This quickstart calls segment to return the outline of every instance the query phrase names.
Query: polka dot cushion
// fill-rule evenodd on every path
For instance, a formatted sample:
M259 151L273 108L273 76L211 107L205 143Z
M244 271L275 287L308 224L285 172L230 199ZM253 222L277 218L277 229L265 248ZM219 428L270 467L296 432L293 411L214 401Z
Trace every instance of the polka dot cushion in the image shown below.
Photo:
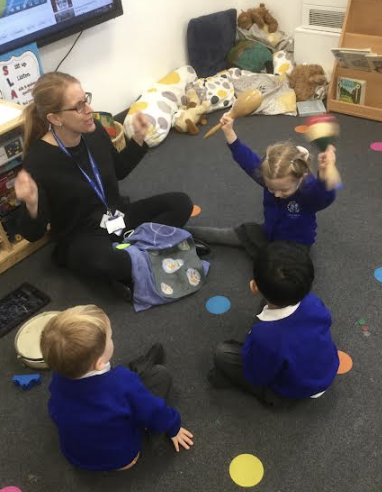
M273 56L274 74L282 76L286 74L290 75L294 67L292 57L292 53L288 52L284 50L281 50L274 53Z
M138 98L138 99L130 108L124 122L124 130L127 137L131 138L133 134L133 127L132 123L133 115L138 112L145 114L150 123L150 127L145 140L149 147L154 147L161 143L166 137L170 131L173 117L179 106L185 103L185 89L187 85L196 80L197 76L194 69L190 66L185 66L170 73L154 84Z
M203 91L204 93L204 99L209 100L211 104L208 112L210 113L219 109L228 108L234 103L234 88L230 78L229 72L226 70L220 72L213 76L206 78L201 78L195 81L192 85L198 92Z

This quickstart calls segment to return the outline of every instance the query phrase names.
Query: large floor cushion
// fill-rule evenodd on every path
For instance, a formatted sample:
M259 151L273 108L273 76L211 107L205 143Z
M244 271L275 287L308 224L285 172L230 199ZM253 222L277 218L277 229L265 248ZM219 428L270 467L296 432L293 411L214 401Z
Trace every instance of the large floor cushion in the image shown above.
M198 77L207 77L215 75L218 72L227 68L226 58L235 41L236 35L236 20L237 14L236 9L230 9L225 11L203 16L190 20L187 31L187 43L189 59L189 63L194 67Z
M161 143L167 136L171 128L173 116L180 105L184 104L185 91L186 85L195 81L197 77L194 69L190 66L185 66L172 72L154 84L139 97L139 98L130 108L124 122L124 129L127 137L131 138L133 131L132 121L134 113L143 112L151 124L145 140L149 147L153 147Z
M265 71L268 73L273 73L273 57L271 51L264 45L262 43L246 39L235 42L234 46L230 51L227 58L228 63L230 67L236 67L241 69L259 73Z
M199 95L200 100L208 100L210 103L208 114L219 109L228 108L232 105L235 99L234 89L228 70L224 70L211 77L197 79L192 85Z

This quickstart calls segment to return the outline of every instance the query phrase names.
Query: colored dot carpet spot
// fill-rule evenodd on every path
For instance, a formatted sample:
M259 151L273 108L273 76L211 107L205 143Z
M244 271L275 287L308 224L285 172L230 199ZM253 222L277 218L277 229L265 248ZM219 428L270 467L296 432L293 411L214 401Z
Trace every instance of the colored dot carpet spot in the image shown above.
M198 205L194 205L193 208L191 215L191 217L194 217L200 214L201 213L201 209Z
M300 125L296 127L295 126L295 131L298 133L304 133L308 130L308 126L306 125Z
M382 282L382 267L377 268L374 272L374 277L380 282Z
M264 468L262 462L258 458L253 455L249 454L241 454L234 458L231 462L229 468L229 473L232 480L238 485L242 487L252 487L258 484L262 480L264 473Z
M231 305L230 301L227 298L223 296L214 296L209 299L206 303L206 308L210 313L215 314L222 314L226 312L230 309Z
M352 369L353 363L353 362L350 356L344 352L340 351L338 351L339 361L340 359L340 364L338 369L337 374L344 374L348 372Z
M370 148L375 151L382 151L382 142L374 142L370 144Z

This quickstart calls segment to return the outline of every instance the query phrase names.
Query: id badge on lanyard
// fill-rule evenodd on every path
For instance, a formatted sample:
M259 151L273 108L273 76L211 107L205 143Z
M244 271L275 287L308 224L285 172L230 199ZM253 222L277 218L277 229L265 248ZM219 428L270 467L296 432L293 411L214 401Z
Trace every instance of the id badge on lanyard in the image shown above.
M107 213L103 215L100 224L101 228L107 229L108 233L111 234L121 235L125 229L124 214L117 210L113 214L107 203L103 185L98 168L89 149L84 141L88 156L96 182L91 179L89 175L85 172L77 162L76 163L78 167L95 193L105 206ZM53 127L51 131L59 147L69 158L74 159L53 130Z

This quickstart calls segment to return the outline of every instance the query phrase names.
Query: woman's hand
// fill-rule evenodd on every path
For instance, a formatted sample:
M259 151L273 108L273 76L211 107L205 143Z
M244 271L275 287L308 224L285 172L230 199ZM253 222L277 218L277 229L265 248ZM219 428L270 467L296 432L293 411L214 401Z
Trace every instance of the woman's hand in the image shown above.
M185 428L181 427L177 435L171 438L173 442L176 452L179 452L179 444L184 448L188 450L191 448L189 447L193 445L192 437L193 439L193 434Z
M222 125L222 130L228 143L230 144L234 142L237 138L237 136L233 129L233 126L234 120L231 116L229 111L222 116L220 120L220 124Z
M133 139L140 145L142 145L147 134L148 129L149 127L149 123L147 118L144 114L139 112L134 115L132 122L134 134L133 135Z
M318 155L318 160L319 176L321 180L325 182L327 190L332 190L339 187L341 184L341 179L340 175L336 166L336 150L333 145L329 145L326 150Z
M21 201L25 202L27 208L29 213L32 218L36 218L38 210L38 186L29 173L22 169L18 174L15 183L15 189L16 197Z

